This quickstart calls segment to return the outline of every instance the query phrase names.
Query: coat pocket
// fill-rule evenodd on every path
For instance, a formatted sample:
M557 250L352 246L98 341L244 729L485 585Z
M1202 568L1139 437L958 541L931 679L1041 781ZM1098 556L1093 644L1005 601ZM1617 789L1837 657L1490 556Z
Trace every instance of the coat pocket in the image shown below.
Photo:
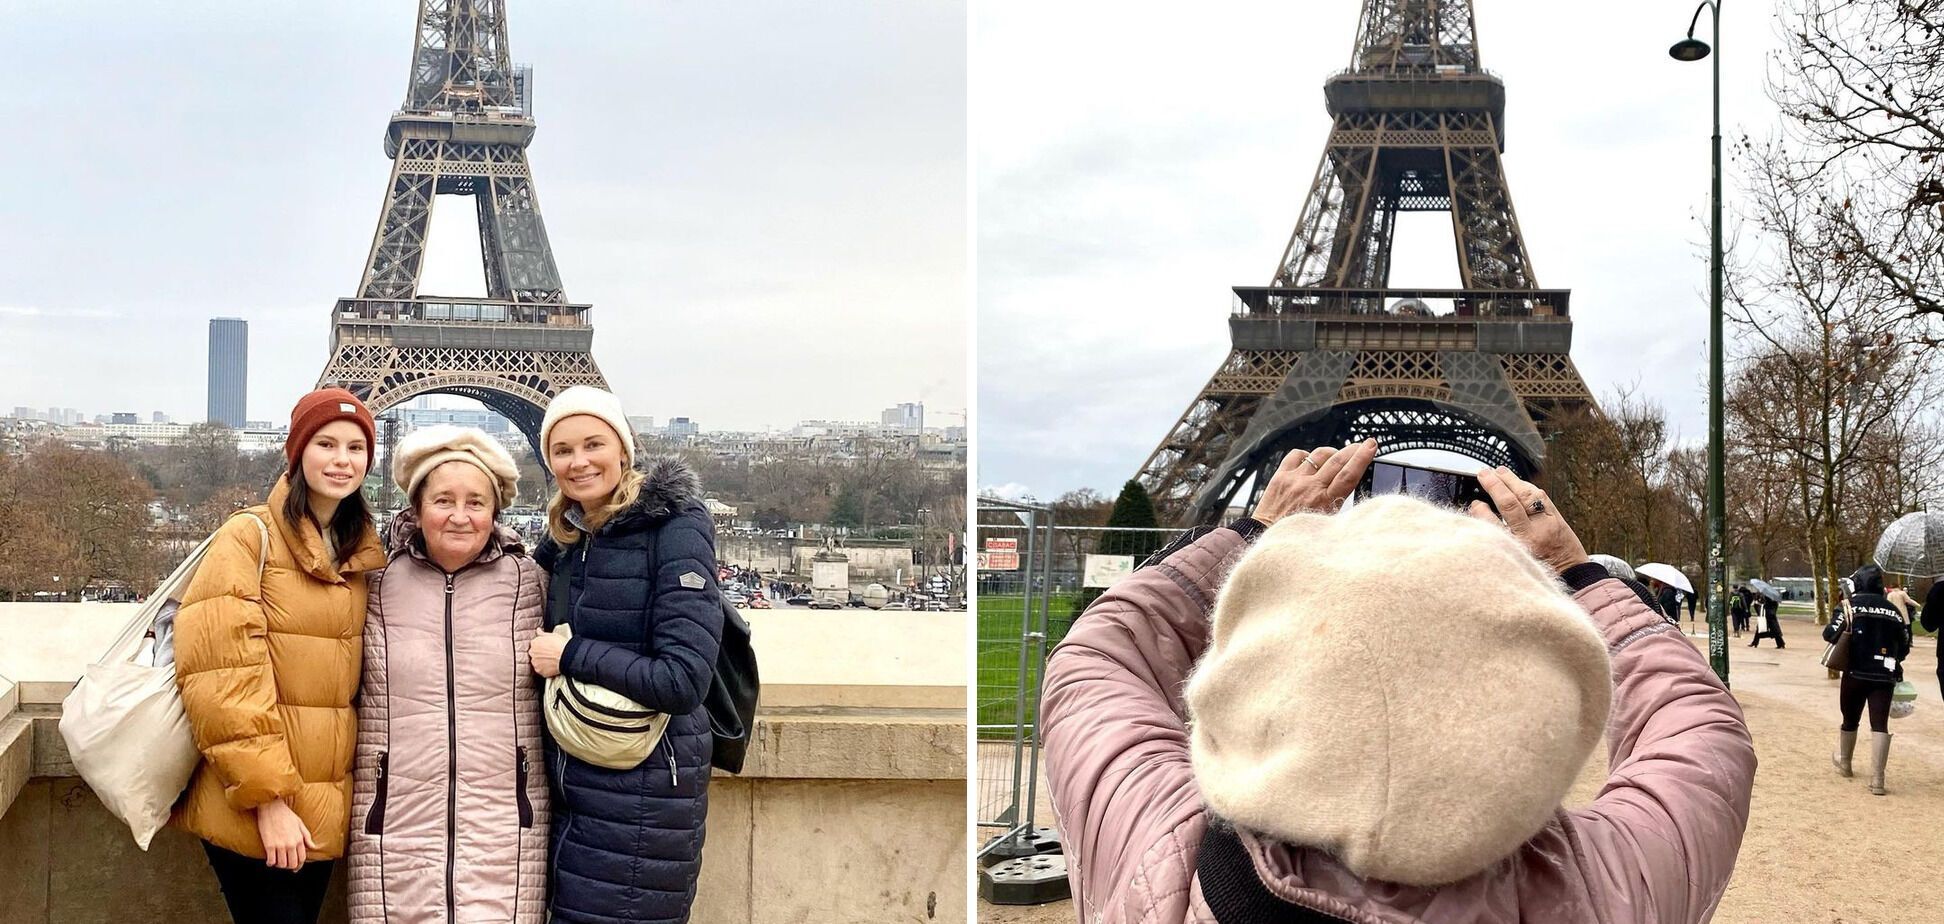
M526 746L516 746L517 757L516 796L518 811L518 820L520 828L531 828L533 824L533 810L529 794L530 766Z
M364 824L364 833L368 835L378 835L382 834L388 784L388 751L380 751L378 757L378 764L376 773L374 799Z

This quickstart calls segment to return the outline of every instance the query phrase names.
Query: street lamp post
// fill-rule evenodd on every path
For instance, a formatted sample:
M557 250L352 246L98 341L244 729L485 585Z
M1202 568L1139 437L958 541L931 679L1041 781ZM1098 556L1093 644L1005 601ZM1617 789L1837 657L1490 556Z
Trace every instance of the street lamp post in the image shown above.
M1698 61L1713 54L1713 87L1711 223L1709 427L1706 565L1708 588L1709 655L1711 666L1725 686L1729 679L1725 616L1727 594L1724 551L1725 533L1723 354L1723 297L1722 178L1720 96L1720 0L1703 0L1694 13L1685 39L1670 47L1669 55L1679 61ZM1694 38L1694 29L1703 8L1711 10L1714 46Z

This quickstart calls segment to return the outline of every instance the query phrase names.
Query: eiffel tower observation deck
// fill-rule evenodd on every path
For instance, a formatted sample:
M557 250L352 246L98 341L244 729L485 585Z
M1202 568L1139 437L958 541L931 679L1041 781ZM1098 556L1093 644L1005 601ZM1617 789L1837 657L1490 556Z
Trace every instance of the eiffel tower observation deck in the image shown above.
M1230 354L1136 475L1164 511L1185 522L1212 522L1235 501L1250 508L1285 451L1376 437L1382 452L1437 448L1532 474L1542 467L1548 421L1592 399L1571 360L1570 291L1541 287L1516 217L1503 167L1505 83L1481 67L1471 0L1364 0L1350 67L1325 81L1324 100L1334 123L1299 220L1266 286L1233 288ZM1441 211L1451 216L1460 282L1450 289L1391 286L1393 240L1400 213Z
M474 398L512 421L533 444L551 396L572 385L608 386L592 356L591 306L567 300L547 237L526 153L536 131L531 104L531 72L511 65L503 3L486 0L430 0L420 5L405 103L389 120L383 146L393 165L383 208L356 297L339 299L334 310L330 359L317 384L348 387L377 414L421 394L442 393ZM487 295L483 298L445 298L419 292L431 212L438 196L470 196L476 210Z

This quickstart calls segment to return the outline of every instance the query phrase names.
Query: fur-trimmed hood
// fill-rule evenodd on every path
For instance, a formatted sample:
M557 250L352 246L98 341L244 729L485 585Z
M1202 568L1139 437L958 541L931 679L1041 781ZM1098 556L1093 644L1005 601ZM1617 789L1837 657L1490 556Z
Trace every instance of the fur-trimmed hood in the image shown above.
M701 510L706 517L700 478L689 464L676 456L644 456L637 467L646 477L636 501L600 527L598 535L643 531L671 518L686 509ZM542 539L534 553L535 560L550 571L561 549L549 535ZM568 519L579 526L579 507L574 505L568 508Z

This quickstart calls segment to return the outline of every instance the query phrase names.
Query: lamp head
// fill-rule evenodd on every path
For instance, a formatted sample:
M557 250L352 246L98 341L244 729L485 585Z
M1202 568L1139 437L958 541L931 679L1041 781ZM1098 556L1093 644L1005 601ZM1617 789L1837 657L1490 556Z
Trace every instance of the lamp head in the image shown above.
M1710 54L1711 49L1708 43L1690 36L1674 44L1669 50L1670 56L1676 60L1689 62L1702 60Z

